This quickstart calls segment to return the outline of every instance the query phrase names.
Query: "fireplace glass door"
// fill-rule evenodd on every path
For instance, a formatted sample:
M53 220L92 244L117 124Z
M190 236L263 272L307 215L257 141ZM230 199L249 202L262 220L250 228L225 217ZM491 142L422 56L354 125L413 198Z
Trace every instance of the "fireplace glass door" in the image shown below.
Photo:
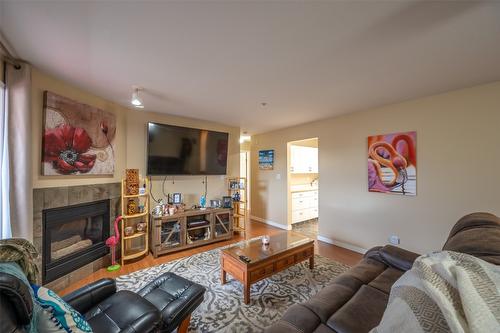
M44 284L49 282L91 262L105 255L108 251L104 241L109 237L109 221L110 217L109 208L109 200L104 200L80 205L51 209L43 211L43 250L42 257L43 273L42 275Z

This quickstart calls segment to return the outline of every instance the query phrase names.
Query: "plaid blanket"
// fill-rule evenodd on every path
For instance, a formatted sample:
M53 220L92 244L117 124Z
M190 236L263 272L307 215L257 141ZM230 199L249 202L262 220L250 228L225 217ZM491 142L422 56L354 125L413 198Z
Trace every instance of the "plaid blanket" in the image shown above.
M20 238L11 238L9 239L0 240L0 263L17 263L20 267L30 282L36 284L38 283L39 270L35 263L35 259L38 257L38 253L33 244L28 241L28 240Z
M449 251L444 251L421 256L415 262L412 269L405 273L392 287L388 305L380 324L370 332L374 333L401 332L500 332L500 266L491 264L470 255Z

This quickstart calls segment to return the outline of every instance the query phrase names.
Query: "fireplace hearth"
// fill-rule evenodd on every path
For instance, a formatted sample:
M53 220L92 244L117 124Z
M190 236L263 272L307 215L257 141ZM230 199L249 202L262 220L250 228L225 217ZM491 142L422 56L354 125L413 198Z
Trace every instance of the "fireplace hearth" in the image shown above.
M42 259L42 282L45 284L69 273L106 255L109 251L105 244L105 240L109 237L110 223L110 199L69 206L43 210L42 219L43 228L42 233L43 244Z

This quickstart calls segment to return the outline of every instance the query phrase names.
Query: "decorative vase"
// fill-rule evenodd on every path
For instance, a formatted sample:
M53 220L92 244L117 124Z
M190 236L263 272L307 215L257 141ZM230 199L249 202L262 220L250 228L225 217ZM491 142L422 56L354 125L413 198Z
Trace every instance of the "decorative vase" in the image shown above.
M132 215L137 213L137 204L134 199L129 199L127 203L127 213L128 215Z
M261 240L263 245L269 245L270 241L270 237L267 235L263 235L265 236L262 236Z
M125 236L131 236L134 232L134 231L133 227L129 226L124 228L124 232Z
M137 224L136 228L137 232L141 232L145 231L146 227L146 223L145 222L141 222Z

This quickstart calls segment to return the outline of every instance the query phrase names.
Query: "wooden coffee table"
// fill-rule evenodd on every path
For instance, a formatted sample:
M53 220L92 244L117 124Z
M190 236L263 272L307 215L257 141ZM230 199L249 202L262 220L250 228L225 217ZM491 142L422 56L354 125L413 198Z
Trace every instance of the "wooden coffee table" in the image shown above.
M222 250L221 253L221 283L226 284L226 273L228 273L244 285L244 304L250 303L250 288L251 284L268 277L289 267L308 259L310 269L314 269L314 240L296 233L289 231L284 231L270 237L270 243L266 246L262 245L261 239L251 241L247 241L240 245L235 245ZM247 263L239 257L244 256L251 260Z

